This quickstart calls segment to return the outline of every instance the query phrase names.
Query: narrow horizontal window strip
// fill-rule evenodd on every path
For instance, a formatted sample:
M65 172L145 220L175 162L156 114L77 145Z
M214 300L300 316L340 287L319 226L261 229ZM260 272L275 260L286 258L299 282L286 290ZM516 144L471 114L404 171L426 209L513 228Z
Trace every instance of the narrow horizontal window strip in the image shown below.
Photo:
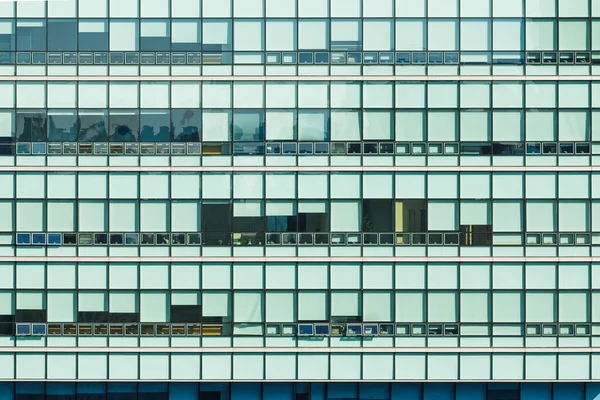
M385 262L389 263L404 262L450 262L454 263L469 262L496 263L501 262L516 263L539 262L556 263L561 262L580 263L600 263L600 257L592 256L560 256L556 257L518 256L513 257L485 256L481 257L475 256L453 257L434 256L428 257L410 257L388 256L369 257L353 256L348 257L340 256L330 257L326 256L318 257L303 256L295 257L257 256L252 257L244 256L229 256L185 257L181 256L163 257L143 256L139 257L131 256L126 257L114 256L100 256L96 257L82 256L1 256L0 262L33 262L37 263L44 262L107 262L111 263L120 262L134 263L139 262L149 262L164 263L175 262L182 263L223 262L284 263L307 262L327 263L334 262Z
M501 76L495 75L430 75L426 76L420 75L374 75L352 76L318 76L314 75L248 76L225 75L219 76L120 76L113 75L91 76L55 76L35 75L25 76L5 75L0 77L0 81L100 81L148 81L152 82L159 81L208 81L212 82L221 81L335 81L442 81L600 81L600 75L548 75L544 76L536 75L505 75Z
M28 166L1 166L0 172L42 172L46 171L59 172L188 172L317 172L448 172L518 172L522 171L529 172L591 172L600 171L600 166L347 166L253 166L249 167L243 166L160 166L153 167L149 166Z

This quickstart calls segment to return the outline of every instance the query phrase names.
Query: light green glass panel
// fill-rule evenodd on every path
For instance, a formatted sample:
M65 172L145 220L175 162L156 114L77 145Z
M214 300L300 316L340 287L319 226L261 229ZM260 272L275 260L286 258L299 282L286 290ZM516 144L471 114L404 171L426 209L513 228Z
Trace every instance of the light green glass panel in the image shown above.
M527 292L525 300L526 308L526 322L556 322L556 292Z
M110 294L109 311L116 313L135 313L140 312L140 307L138 297L138 292L130 291L111 291ZM157 300L155 306L158 307L156 311L158 314L161 310L160 307L161 303ZM150 304L146 304L147 308L143 311L149 312L151 308ZM164 322L169 320L160 319L155 322ZM161 293L151 293L157 295L156 298L160 297ZM163 310L164 312L164 305Z
M169 305L170 301L168 292L141 292L140 297L140 322L168 322L169 320L170 309ZM131 300L128 300L126 305L131 306ZM112 305L112 294L111 292L111 307Z
M95 291L79 291L78 296L78 311L83 312L87 311L94 312L108 312L108 296L107 292Z
M527 230L530 232L555 232L557 229L557 211L556 202L550 200L546 201L541 200L539 201L529 200L526 204L526 220Z
M491 174L487 173L462 173L460 176L460 197L468 199L478 199L489 198L491 193Z
M558 296L559 302L559 322L589 322L590 317L589 298L589 292L559 292Z
M268 291L266 294L266 322L296 322L296 296L295 292L276 292Z
M556 20L544 19L539 19L528 19L526 22L526 49L530 51L551 50L557 50L557 24ZM552 7L552 13L554 13L554 7Z
M458 205L457 201L428 201L428 229L434 231L453 231L458 229Z
M222 317L227 318L231 317L231 292L225 291L203 291L202 296L203 316L218 317Z
M523 316L524 312L523 307L523 294L520 292L495 292L493 295L492 306L493 304L493 315L492 317L494 322L498 323L515 322L513 323L523 322Z
M458 297L456 292L439 292L429 292L428 297L428 322L432 323L443 322L457 322L458 314Z
M174 232L200 232L200 204L196 201L171 201L171 230Z
M47 205L48 209L48 231L53 232L72 232L76 231L75 214L75 201L49 201Z
M362 315L362 304L361 293L354 291L335 291L331 293L331 317L360 316Z
M493 201L493 228L494 232L521 232L523 225L523 203L520 201Z
M424 141L426 136L425 130L426 122L426 115L424 111L396 111L395 133L396 141Z
M428 104L429 108L453 108L458 106L458 85L455 83L439 83L431 82L427 85L428 91Z
M460 115L460 141L491 141L491 117L489 111L478 111L463 111Z
M329 316L329 304L327 292L323 291L312 291L308 292L300 291L298 294L298 321L319 321L328 320Z
M520 111L493 111L493 141L522 141L524 137L523 126L523 113Z
M458 137L458 117L457 112L453 111L428 111L427 132L427 137L429 141L455 141Z
M531 108L552 108L556 107L556 101L557 83L553 82L527 82L525 86L526 107Z
M462 323L479 322L490 322L491 318L490 299L491 297L489 292L463 292L460 295L460 318Z
M140 197L146 199L162 199L169 198L169 186L170 188L169 179L170 177L168 173L141 173L140 178Z
M14 315L15 311L15 296L14 291L0 291L0 315Z
M526 0L525 4L526 8L526 17L535 17L540 18L549 17L551 18L556 16L556 0Z
M59 292L53 291L49 291L47 297L48 304L47 311L48 322L76 322L76 297L75 292L71 292L63 291Z
M140 208L140 230L143 232L167 232L170 225L169 201L141 201Z
M249 323L256 323L264 321L263 306L264 301L262 292L244 291L234 292L234 322Z
M424 292L416 291L401 291L396 292L395 307L395 318L396 322L425 322L426 298Z
M73 199L77 197L75 190L77 186L75 179L76 176L75 173L49 173L47 177L47 182L48 186L47 191L47 198L56 198ZM12 189L12 183L11 185L11 191Z
M78 173L78 194L79 198L90 199L100 199L108 197L107 173Z
M16 190L17 198L29 199L44 198L46 189L46 177L44 173L17 173L16 178Z
M41 291L17 291L16 296L16 308L22 310L46 310L46 294Z
M563 232L585 232L589 230L590 217L589 212L589 202L585 201L573 201L561 200L558 205L559 213L559 230Z
M139 224L139 209L137 201L111 201L109 204L109 223L111 232L137 232Z
M585 110L579 110L575 111L559 111L558 116L558 130L559 134L558 139L560 141L588 141L590 137L590 118L589 111Z
M363 292L363 321L368 322L392 322L392 307L393 305L391 292Z
M108 209L106 201L80 201L78 211L78 224L80 232L106 232L108 229Z
M564 51L576 49L585 50L589 50L590 46L589 39L589 22L585 20L580 20L564 19L559 21L559 50Z
M426 107L425 98L426 100L426 84L418 82L397 82L395 89L395 104L396 108L411 108L422 109Z

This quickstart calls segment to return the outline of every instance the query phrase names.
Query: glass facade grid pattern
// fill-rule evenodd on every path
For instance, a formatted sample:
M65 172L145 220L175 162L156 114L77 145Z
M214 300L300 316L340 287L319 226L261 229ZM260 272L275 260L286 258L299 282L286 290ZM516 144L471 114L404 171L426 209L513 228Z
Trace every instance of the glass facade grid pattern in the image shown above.
M600 73L600 2L585 0L68 0L0 2L0 400L91 399L288 400L591 400L600 397L598 356L593 349L600 345L600 172L600 85L593 76Z

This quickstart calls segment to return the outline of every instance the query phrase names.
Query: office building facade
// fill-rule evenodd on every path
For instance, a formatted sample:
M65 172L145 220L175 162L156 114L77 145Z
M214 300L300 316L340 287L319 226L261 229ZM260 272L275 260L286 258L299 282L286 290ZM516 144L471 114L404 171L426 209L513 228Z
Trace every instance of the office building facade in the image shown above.
M82 399L287 400L363 399L376 400L593 400L600 396L600 211L600 1L586 0L53 0L0 2L0 400Z

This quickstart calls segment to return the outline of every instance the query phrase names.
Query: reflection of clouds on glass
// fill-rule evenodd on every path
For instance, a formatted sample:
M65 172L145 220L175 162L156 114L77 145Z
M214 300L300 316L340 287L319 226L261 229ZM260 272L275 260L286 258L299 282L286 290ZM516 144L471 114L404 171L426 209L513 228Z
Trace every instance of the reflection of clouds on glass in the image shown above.
M201 114L199 109L171 109L171 116L174 140L176 141L195 142L200 141L200 134Z

